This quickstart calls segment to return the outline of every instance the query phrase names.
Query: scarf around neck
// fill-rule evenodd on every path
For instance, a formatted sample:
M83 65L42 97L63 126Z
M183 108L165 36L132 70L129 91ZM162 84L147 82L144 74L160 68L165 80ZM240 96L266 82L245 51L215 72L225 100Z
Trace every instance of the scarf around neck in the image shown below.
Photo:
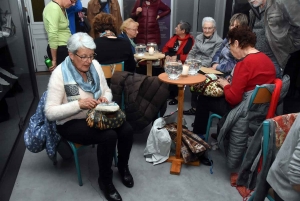
M61 63L62 67L61 67L63 78L65 91L66 93L68 102L74 101L79 99L80 97L79 90L79 86L83 91L92 93L95 100L96 98L96 100L101 96L100 80L99 76L93 64L94 63L91 63L89 71L86 73L87 75L88 82L84 82L83 78L76 69L71 60L69 56Z

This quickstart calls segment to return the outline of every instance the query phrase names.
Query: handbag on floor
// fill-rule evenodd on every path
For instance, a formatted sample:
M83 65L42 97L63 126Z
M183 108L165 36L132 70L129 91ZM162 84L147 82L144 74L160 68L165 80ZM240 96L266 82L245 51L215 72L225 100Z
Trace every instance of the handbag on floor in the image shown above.
M125 114L119 107L116 103L111 103L107 104L105 103L101 103L103 104L99 104L96 108L92 109L89 110L87 114L87 120L86 118L87 124L90 128L91 127L97 128L101 130L118 128L119 127L126 121L126 116Z
M202 95L207 96L216 97L220 97L224 95L224 92L222 88L218 85L217 80L218 79L216 75L214 74L206 74L206 79L204 82L192 85L190 87L191 92L196 92Z

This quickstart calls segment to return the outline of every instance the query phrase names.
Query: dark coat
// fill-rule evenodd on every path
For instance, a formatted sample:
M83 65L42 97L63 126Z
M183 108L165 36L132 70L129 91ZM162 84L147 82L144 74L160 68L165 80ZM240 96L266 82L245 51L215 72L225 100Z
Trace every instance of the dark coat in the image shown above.
M139 24L138 31L139 32L136 38L135 39L136 43L139 43L146 44L149 42L155 42L158 44L162 43L161 42L160 31L157 16L159 16L159 19L169 14L171 11L169 7L159 0L147 0L150 1L150 5L148 6L144 0L142 3L142 12L137 15L136 14L136 9L141 6L140 5L140 1L142 0L137 0L131 12L131 17L136 20ZM161 11L160 13L158 12Z
M126 119L131 125L135 130L142 130L147 126L156 118L158 113L162 116L166 110L166 105L167 99L169 95L168 84L164 83L159 80L157 76L153 76L151 77L144 75L123 71L121 72L115 72L111 80L111 88L113 95L113 100L121 106L122 94L124 89L125 111L126 115Z

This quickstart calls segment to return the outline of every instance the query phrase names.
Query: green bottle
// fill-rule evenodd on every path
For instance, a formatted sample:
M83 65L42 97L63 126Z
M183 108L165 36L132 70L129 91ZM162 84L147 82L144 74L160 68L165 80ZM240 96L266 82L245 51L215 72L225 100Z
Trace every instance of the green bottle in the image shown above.
M46 55L44 57L45 59L45 63L48 68L50 68L52 66L52 62L48 56Z

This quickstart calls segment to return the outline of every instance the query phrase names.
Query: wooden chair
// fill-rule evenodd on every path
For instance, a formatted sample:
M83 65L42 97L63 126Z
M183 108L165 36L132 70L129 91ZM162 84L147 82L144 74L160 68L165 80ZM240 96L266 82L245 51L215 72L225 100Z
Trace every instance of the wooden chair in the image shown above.
M266 119L274 117L277 106L278 100L279 102L280 92L282 87L282 83L281 79L277 78L276 78L273 83L275 86L273 93L270 93L270 92L266 87L258 85L255 88L250 100L249 105L249 109L253 104L257 104L270 103L270 104L266 118ZM208 141L210 128L212 123L213 118L217 118L219 119L223 118L219 115L214 113L210 115L207 126L206 132L206 136L205 139L207 143Z
M77 151L86 145L83 145L75 143L68 141L68 143L70 146L73 152L75 161L79 186L81 186L83 185L82 180L81 173ZM111 78L114 72L117 71L123 71L124 69L124 62L120 62L120 63L113 64L109 64L101 65L106 79L107 79ZM117 158L117 149L114 154L114 162L116 168L118 163ZM124 97L122 94L122 107L120 108L124 109ZM94 148L94 145L93 146Z

